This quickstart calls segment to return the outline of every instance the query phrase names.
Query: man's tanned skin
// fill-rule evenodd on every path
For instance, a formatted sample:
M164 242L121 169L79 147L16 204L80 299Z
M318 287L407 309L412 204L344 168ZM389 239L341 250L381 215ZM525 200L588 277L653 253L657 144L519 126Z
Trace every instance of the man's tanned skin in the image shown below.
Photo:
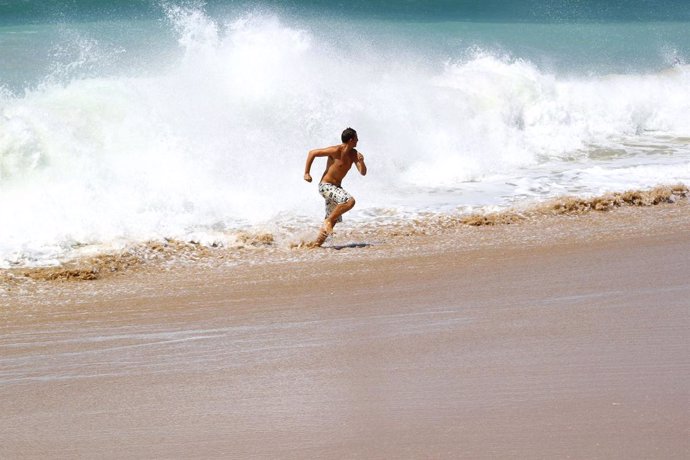
M367 169L363 155L356 150L358 139L356 132L350 128L343 132L344 142L338 145L309 151L306 162L304 177L305 181L312 182L310 171L313 162L316 157L328 157L326 168L320 180L320 184L331 184L341 188L342 181L354 163L362 176L366 175ZM346 212L353 208L355 204L355 199L351 197L346 201L338 204L326 218L315 242L314 246L320 246L332 231L339 218Z

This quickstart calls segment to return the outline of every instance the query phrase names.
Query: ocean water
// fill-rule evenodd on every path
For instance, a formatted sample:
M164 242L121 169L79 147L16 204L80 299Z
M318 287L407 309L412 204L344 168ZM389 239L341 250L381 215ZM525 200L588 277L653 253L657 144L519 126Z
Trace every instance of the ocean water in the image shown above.
M0 1L0 267L53 264L89 247L100 250L152 239L171 238L221 244L241 229L269 230L287 242L303 229L319 227L324 207L315 185L302 180L307 150L339 143L340 132L349 125L357 129L370 174L362 178L353 170L343 184L357 199L357 207L345 217L347 223L396 221L428 213L465 212L526 204L562 195L587 195L690 181L690 5L683 1L564 2L420 2L350 2L346 7L323 1L283 2L62 1ZM317 158L311 175L320 176L325 163Z

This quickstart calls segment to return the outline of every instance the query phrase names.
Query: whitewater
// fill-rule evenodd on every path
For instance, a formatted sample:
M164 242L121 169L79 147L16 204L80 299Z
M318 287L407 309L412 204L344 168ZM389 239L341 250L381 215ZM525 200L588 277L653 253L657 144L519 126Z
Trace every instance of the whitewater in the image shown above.
M357 131L370 173L364 179L351 172L343 184L358 200L342 225L370 222L387 223L435 213L466 213L525 205L563 195L583 196L690 181L690 70L684 51L690 42L659 44L656 64L587 68L585 58L573 67L539 57L532 46L511 50L490 40L444 41L443 25L363 19L339 24L313 18L297 18L259 9L212 16L203 8L165 4L156 22L59 24L59 40L49 45L48 62L7 45L20 36L29 41L51 28L46 25L0 28L0 43L6 62L25 62L40 72L5 65L0 77L0 268L56 264L90 247L98 251L164 238L223 245L245 230L270 231L286 244L320 225L324 208L315 186L302 180L307 150L338 143L341 130L352 125ZM105 33L133 34L147 46L108 43ZM316 178L325 166L316 160L311 172ZM504 26L480 25L487 34ZM455 25L455 34L462 36L464 25ZM598 54L593 60L608 62Z

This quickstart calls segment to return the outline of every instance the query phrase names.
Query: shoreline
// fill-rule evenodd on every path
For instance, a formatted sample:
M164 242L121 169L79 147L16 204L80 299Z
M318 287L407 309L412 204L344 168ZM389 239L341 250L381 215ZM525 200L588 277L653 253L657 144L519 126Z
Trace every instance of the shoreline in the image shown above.
M260 259L264 256L261 250L267 250L273 257L291 259L294 251L316 249L307 241L284 241L278 244L274 235L268 232L253 233L244 231L236 234L236 243L230 246L207 246L194 241L183 241L168 239L132 244L119 251L109 251L94 255L68 259L57 265L33 267L22 266L4 269L0 269L0 281L14 284L29 281L91 281L142 269L152 266L209 261L228 260L241 265L256 256ZM606 213L629 207L648 207L663 204L682 204L690 195L690 189L683 184L658 186L645 190L632 190L585 198L564 196L526 207L513 207L497 212L462 214L441 214L405 222L382 225L361 225L355 228L350 227L343 231L341 226L336 229L336 238L329 238L323 248L337 250L368 247L372 244L360 239L373 235L377 242L395 240L402 237L434 234L441 236L458 228L513 225L523 222L544 221L560 217L579 216L591 213ZM360 238L358 242L343 239ZM394 244L406 244L396 240Z
M689 326L690 204L684 199L675 203L562 216L542 216L498 226L402 226L382 234L367 228L339 233L331 247L315 250L251 249L251 258L230 259L209 256L179 264L143 264L134 269L86 282L38 281L19 283L0 299L0 432L2 457L332 458L687 458L689 453L687 400L690 390Z

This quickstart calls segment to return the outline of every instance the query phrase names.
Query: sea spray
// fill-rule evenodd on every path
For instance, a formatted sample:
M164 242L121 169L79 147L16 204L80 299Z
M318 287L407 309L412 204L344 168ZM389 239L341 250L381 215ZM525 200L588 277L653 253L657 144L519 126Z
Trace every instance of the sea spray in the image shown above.
M169 51L151 57L151 66L115 67L109 62L125 62L126 47L101 42L98 27L60 35L66 39L42 82L19 91L0 91L0 265L54 264L84 245L120 247L131 242L170 239L209 243L233 241L237 232L254 227L286 236L318 224L323 206L313 187L301 180L307 150L337 143L343 127L356 127L371 172L366 178L348 177L345 185L359 200L346 221L406 219L419 213L508 206L520 200L539 200L570 193L592 194L690 180L689 147L690 69L679 60L666 69L613 74L568 74L538 65L534 60L469 41L458 48L428 49L407 44L390 47L390 35L362 32L367 24L334 27L257 10L213 18L202 9L166 4L162 21L174 38ZM434 36L432 27L413 32L421 37ZM404 23L393 30L396 35L406 31ZM316 162L314 177L324 165Z

